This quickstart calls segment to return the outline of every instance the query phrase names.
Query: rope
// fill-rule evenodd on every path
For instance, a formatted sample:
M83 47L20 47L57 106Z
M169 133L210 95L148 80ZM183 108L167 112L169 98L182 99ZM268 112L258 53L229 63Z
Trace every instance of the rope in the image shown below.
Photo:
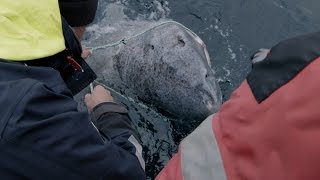
M176 121L178 120L170 119L164 116L160 113L158 112L153 108L151 108L141 102L138 102L133 99L134 98L128 97L124 95L112 88L107 86L107 85L104 84L99 82L96 79L94 82L90 84L90 87L92 87L94 86L93 83L97 85L100 85L111 92L118 95L119 96L124 99L139 106L141 108L145 109L154 113L158 115L159 117L165 121ZM92 91L91 92L92 94Z
M98 85L100 85L106 89L114 93L130 102L134 103L138 105L143 108L147 109L151 109L149 107L139 102L137 102L133 99L129 97L125 96L119 92L108 86L95 80L94 83ZM90 86L93 86L92 82Z
M163 26L166 25L170 24L174 24L179 26L186 30L196 37L200 39L198 35L188 28L182 24L174 21L167 21L163 22L142 32L127 38L124 38L121 40L104 45L93 47L86 47L92 51L98 50L100 49L104 49L121 45L122 44L127 44L127 42L133 39L143 35L148 32Z

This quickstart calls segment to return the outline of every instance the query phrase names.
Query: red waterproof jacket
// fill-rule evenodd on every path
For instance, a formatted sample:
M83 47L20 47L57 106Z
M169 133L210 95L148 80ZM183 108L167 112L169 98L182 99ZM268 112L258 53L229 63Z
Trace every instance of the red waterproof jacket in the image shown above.
M182 142L178 152L158 176L157 180L205 180L209 179L218 180L320 180L320 129L320 74L320 33L315 33L288 40L280 43L273 48L265 60L254 65L252 71L238 89L234 91L230 99L221 108L219 112L205 120L197 129Z

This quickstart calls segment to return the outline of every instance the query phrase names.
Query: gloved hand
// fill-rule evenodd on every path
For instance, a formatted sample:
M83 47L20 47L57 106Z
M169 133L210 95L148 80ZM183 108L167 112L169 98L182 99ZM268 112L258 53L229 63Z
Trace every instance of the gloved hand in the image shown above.
M251 56L252 64L255 64L262 61L267 57L270 52L270 49L266 49L262 48L260 50L259 48L259 52L258 50L252 57Z

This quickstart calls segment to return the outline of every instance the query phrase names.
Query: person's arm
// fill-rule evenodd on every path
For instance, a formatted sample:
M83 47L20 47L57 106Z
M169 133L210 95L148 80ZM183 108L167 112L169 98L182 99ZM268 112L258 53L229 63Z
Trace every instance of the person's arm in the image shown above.
M24 169L37 169L37 176L42 177L57 177L54 179L104 179L135 180L146 179L145 173L136 155L137 149L131 141L132 129L127 127L119 133L113 130L118 128L109 127L111 131L105 134L110 138L104 142L99 133L90 120L87 112L79 112L77 109L77 103L73 100L69 91L67 91L65 85L58 86L49 88L41 83L35 83L20 101L11 118L10 123L2 139L6 141L6 148L15 147L7 151L14 152L14 150L21 149L15 157ZM115 121L119 120L119 124L124 124L125 120L115 119L118 113L114 113L112 117L103 113L98 119ZM32 174L23 174L27 177L35 177L31 170L26 172ZM91 115L97 114L100 106L98 106ZM106 107L105 105L101 105L100 107ZM28 164L33 164L29 168Z
M138 159L140 163L142 168L145 169L145 164L144 160L142 156L142 147L138 141L138 138L131 124L131 121L126 108L114 102L110 92L106 90L101 86L97 86L93 91L92 94L86 94L85 101L88 108L89 112L91 112L91 119L94 124L107 142L111 141L128 151L135 154Z

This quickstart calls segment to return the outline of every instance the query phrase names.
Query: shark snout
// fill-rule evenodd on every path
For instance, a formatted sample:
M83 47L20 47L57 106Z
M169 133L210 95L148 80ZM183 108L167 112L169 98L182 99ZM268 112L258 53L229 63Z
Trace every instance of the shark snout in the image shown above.
M208 79L207 78L208 82L204 83L202 89L202 93L201 91L203 103L207 109L210 113L215 113L220 108L222 101L222 97L220 88L214 80L210 80Z

